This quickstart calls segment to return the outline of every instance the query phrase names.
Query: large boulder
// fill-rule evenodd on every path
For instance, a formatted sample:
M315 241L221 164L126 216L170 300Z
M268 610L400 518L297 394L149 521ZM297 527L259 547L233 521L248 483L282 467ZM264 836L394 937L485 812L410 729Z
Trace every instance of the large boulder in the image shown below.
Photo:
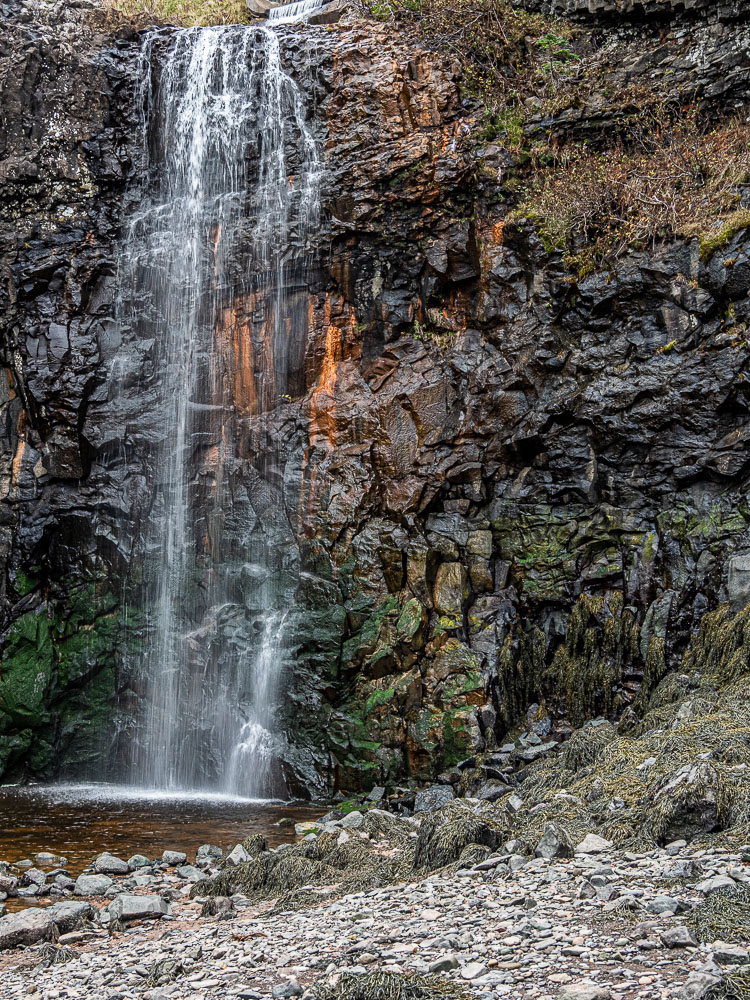
M0 919L0 950L5 950L21 946L28 946L44 941L56 941L59 935L58 927L48 909L38 908L29 908L15 913L7 914Z
M111 919L124 921L147 918L160 918L170 912L169 903L159 895L144 895L120 894L109 904L108 911Z
M60 932L65 933L73 931L80 925L81 921L93 919L96 913L95 908L88 902L77 900L66 900L54 904L45 910L55 922Z
M562 827L554 823L546 823L544 829L543 834L535 849L535 856L548 859L572 857L574 853L574 847L570 837Z
M94 864L95 871L99 873L121 875L127 874L130 871L128 863L124 860L105 852L97 857Z

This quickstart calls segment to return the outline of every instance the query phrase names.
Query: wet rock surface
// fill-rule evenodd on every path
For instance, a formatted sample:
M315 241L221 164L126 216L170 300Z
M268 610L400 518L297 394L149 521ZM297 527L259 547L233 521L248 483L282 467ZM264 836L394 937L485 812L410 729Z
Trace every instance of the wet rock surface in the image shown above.
M287 699L279 723L288 738L280 780L299 793L449 777L437 798L461 792L461 761L502 747L505 731L522 719L533 741L516 750L529 766L589 718L620 715L652 708L668 726L694 723L723 697L700 679L713 669L713 643L750 596L746 450L748 345L741 330L749 312L748 232L739 229L713 257L702 261L698 238L623 257L605 273L571 274L527 225L506 223L505 183L516 168L510 151L484 140L475 107L462 98L458 69L438 53L415 48L382 25L354 25L309 30L313 45L285 34L285 61L305 84L313 124L325 151L324 218L300 300L300 343L286 373L288 392L269 413L255 411L252 365L232 355L232 344L248 335L248 316L227 320L226 345L238 372L237 405L244 426L234 471L237 494L251 498L237 531L277 510L294 534L292 561L301 569L297 616L285 635ZM5 111L0 162L3 351L8 378L2 458L3 674L0 683L0 770L50 777L61 763L80 773L104 746L115 764L132 736L140 694L121 652L136 622L123 620L119 587L142 562L139 526L148 515L156 472L148 462L160 432L149 415L149 346L139 342L127 350L127 389L115 406L107 379L123 333L114 326L113 281L126 192L137 201L135 115L138 39L130 28L99 22L96 7L83 1L47 10L32 2L4 3L0 79ZM746 14L737 4L639 4L607 41L612 73L642 79L655 72L674 98L703 96L724 113L747 100ZM663 843L688 827L695 834L722 826L722 761L699 772L685 759L659 788ZM544 133L599 134L612 110L582 107L533 124ZM481 799L502 803L507 797L502 761L484 764ZM568 4L565 12L595 19L623 5ZM118 548L114 525L128 523L131 542ZM199 442L209 467L212 442ZM638 45L644 61L627 62Z

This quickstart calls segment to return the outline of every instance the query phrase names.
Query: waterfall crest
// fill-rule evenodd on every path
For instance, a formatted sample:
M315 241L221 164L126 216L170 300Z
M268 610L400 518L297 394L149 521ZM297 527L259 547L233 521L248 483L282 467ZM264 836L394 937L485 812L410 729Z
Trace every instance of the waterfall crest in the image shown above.
M316 143L307 124L301 91L283 66L278 36L270 28L233 26L151 32L143 42L141 94L145 196L131 216L124 239L118 275L118 316L125 340L145 357L142 397L157 416L147 449L154 490L143 530L142 582L134 589L144 617L142 650L128 653L138 695L137 726L130 746L129 781L143 787L209 789L255 797L284 794L278 770L275 723L279 684L279 650L295 595L295 539L282 502L283 483L273 473L273 441L259 451L248 442L247 425L285 398L300 343L299 307L289 289L304 282L306 237L318 223L320 163Z

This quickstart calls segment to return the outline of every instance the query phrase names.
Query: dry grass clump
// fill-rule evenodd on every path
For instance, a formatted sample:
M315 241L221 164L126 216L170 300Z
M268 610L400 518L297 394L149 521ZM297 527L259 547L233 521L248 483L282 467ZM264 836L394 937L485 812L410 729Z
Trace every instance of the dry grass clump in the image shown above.
M546 167L537 171L524 201L512 218L532 218L547 250L563 249L570 264L587 270L604 260L613 259L633 249L646 249L675 236L699 236L704 260L728 242L737 230L750 225L750 211L740 207L742 187L750 182L750 126L741 121L730 121L708 131L694 114L670 124L668 112L661 110L626 143L597 153L576 147L542 151Z
M318 983L314 988L315 1000L462 1000L468 996L465 990L458 984L448 979L433 975L426 976L385 972L372 972L365 975L345 973L335 977L329 982Z
M128 21L139 28L151 25L172 25L183 27L250 23L250 16L243 0L105 0L107 8L116 16Z

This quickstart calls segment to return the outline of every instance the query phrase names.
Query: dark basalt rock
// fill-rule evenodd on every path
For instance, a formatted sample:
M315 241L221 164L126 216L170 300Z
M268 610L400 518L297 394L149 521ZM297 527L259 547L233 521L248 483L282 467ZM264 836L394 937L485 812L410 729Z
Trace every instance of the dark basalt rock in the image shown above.
M418 48L382 25L353 25L319 32L326 44L310 45L289 30L282 36L286 62L305 85L310 117L326 150L322 224L299 295L300 339L287 397L270 413L242 412L243 437L232 476L249 501L293 528L300 611L285 640L285 699L279 723L289 737L281 775L294 794L434 778L479 750L494 750L506 727L537 702L555 723L573 701L583 715L616 714L631 702L645 672L654 682L676 664L703 615L727 599L740 607L749 595L750 509L747 503L748 345L741 328L750 313L750 233L740 230L708 262L701 262L698 238L624 256L604 272L577 277L545 249L531 226L507 223L502 179L514 168L511 153L483 141L475 110L461 99L459 70L439 53ZM0 324L7 383L1 394L0 517L2 668L0 679L0 774L92 773L102 752L115 763L131 739L140 692L121 650L140 625L119 602L144 560L142 524L152 502L154 445L162 431L154 414L148 345L133 346L116 400L108 384L120 337L112 318L116 253L125 213L139 194L135 101L138 38L126 25L107 25L84 0L53 12L29 0L4 5L0 50ZM644 63L615 69L627 77L652 73L662 37L661 65L676 96L708 99L725 112L748 102L747 22L737 4L641 4L613 36L610 62L642 42ZM583 108L533 126L549 133L596 134L611 111ZM608 14L604 0L574 13ZM658 6L659 25L634 14ZM226 530L248 530L241 517Z

